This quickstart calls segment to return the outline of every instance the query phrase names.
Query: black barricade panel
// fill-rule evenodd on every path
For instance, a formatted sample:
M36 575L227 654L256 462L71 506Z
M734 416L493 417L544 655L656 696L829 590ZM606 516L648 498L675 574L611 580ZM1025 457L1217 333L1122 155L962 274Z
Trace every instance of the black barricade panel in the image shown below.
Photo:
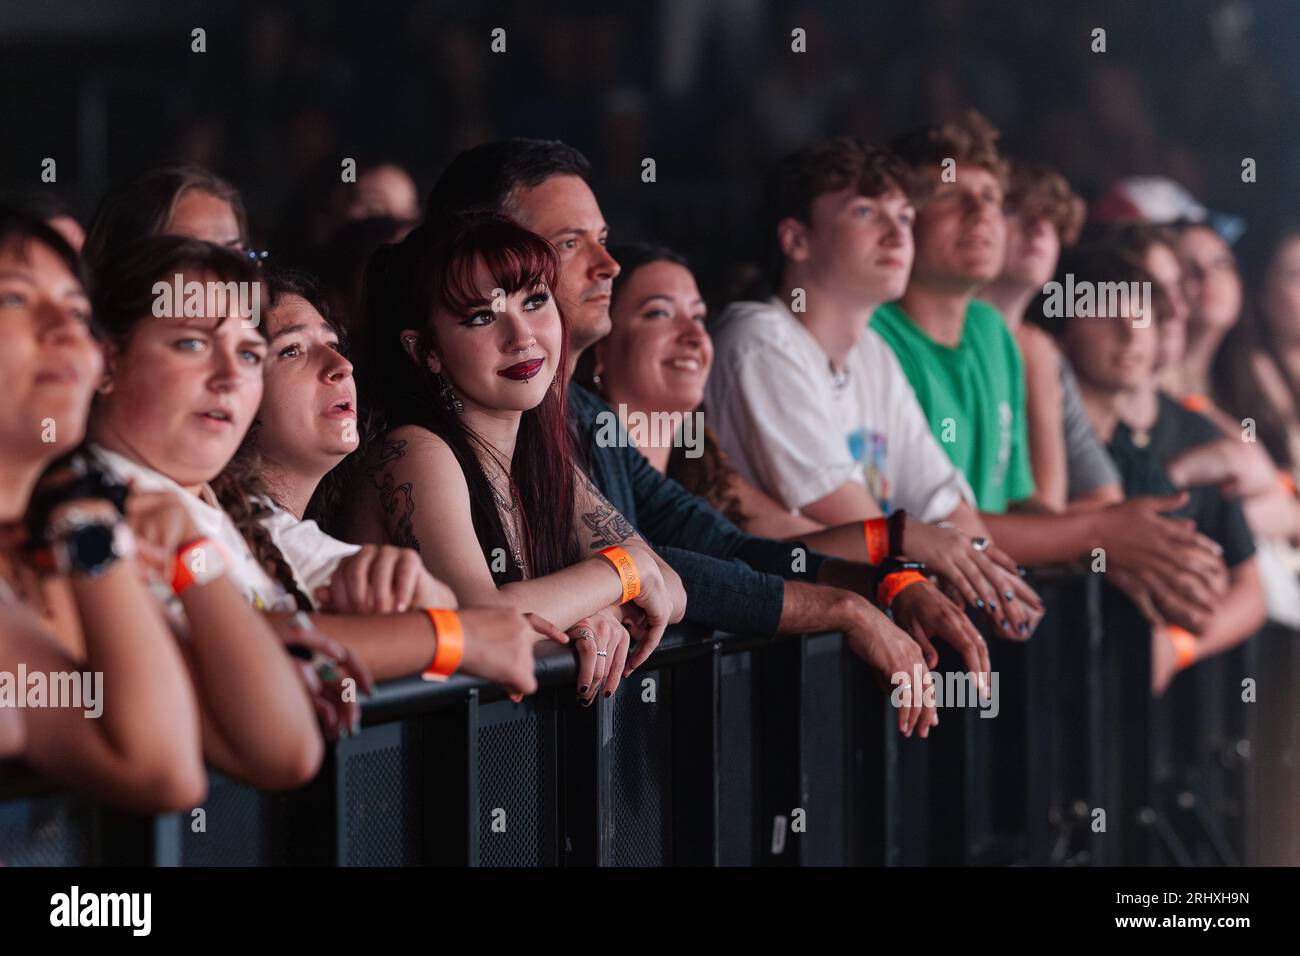
M95 840L96 815L94 807L89 802L63 795L0 802L0 864L11 866L82 866L95 862L92 856Z
M556 864L554 818L556 799L553 768L555 743L553 694L544 693L541 703L529 699L519 705L506 700L480 706L478 738L479 762L479 830L480 866L547 866Z
M1049 616L1027 645L994 641L990 654L999 677L997 718L945 694L940 726L928 740L900 738L889 696L837 635L791 636L772 641L732 635L676 635L610 700L585 709L575 704L567 649L538 658L543 690L517 705L471 679L436 690L418 682L394 683L369 703L363 734L331 746L317 780L292 794L261 793L214 772L202 808L160 816L123 814L47 787L20 767L8 765L0 805L0 863L10 865L176 864L194 866L475 864L489 866L616 865L620 866L913 864L1184 865L1297 862L1300 716L1293 697L1300 680L1300 637L1276 630L1180 673L1160 700L1150 694L1150 629L1127 600L1094 576L1054 578L1041 587ZM961 672L962 663L944 646L939 673Z
M755 862L754 846L755 769L754 765L753 654L750 650L723 654L721 660L720 701L719 806L718 835L720 864L727 866L749 866Z
M338 749L343 791L341 811L346 840L341 862L349 866L401 866L421 863L421 837L425 814L419 798L420 756L414 720L405 723L367 728L361 738Z
M287 799L283 794L264 793L212 771L209 776L208 796L200 809L178 815L181 829L180 864L187 866L259 866L287 863L286 829Z
M790 811L787 840L799 847L801 865L838 866L854 862L846 828L846 721L850 718L845 709L846 655L850 655L840 634L813 636L805 639L803 647L804 680L801 698L802 707L801 772L800 803Z
M613 733L610 752L611 791L611 862L616 866L661 866L671 862L669 844L671 813L670 799L671 787L672 695L671 676L669 670L649 671L642 669L621 685L613 701Z

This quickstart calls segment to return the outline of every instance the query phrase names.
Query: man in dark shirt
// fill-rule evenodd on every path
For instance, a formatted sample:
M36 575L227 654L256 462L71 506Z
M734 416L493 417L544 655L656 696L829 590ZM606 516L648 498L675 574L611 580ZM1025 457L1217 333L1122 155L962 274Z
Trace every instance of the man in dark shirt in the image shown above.
M1179 492L1166 474L1165 466L1182 452L1220 439L1221 434L1213 423L1161 393L1157 398L1158 415L1148 429L1136 429L1123 421L1118 422L1107 448L1120 471L1126 495L1170 495ZM1173 516L1191 518L1201 532L1219 544L1225 564L1231 569L1255 554L1255 546L1240 502L1226 497L1213 485L1188 488L1189 500L1185 506L1172 512Z
M1139 293L1115 299L1116 310L1063 317L1058 330L1064 350L1075 370L1084 404L1097 434L1105 441L1120 471L1126 495L1167 494L1177 516L1192 520L1199 532L1216 542L1227 570L1227 587L1196 634L1166 624L1148 600L1142 610L1153 623L1153 688L1159 695L1176 673L1201 658L1227 650L1249 638L1265 621L1265 602L1251 537L1239 502L1226 499L1215 486L1203 486L1179 493L1166 475L1164 465L1181 452L1219 436L1213 424L1162 395L1147 405L1155 410L1149 420L1120 421L1120 405L1131 407L1133 394L1157 390L1155 371L1159 339L1156 323L1164 310L1154 278L1142 262L1103 242L1069 252L1060 267L1078 289L1110 283Z

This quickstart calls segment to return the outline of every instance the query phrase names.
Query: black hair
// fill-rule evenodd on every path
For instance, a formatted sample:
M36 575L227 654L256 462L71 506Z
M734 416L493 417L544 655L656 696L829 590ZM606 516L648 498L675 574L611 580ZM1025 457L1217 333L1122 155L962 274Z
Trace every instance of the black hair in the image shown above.
M778 235L778 225L788 217L809 224L814 202L819 196L852 187L862 195L871 198L881 196L894 186L909 197L915 191L912 172L899 157L887 150L872 146L854 137L836 136L818 141L783 157L769 171L765 181L760 220L763 248L762 272L769 292L779 291L783 283L786 261Z
M105 259L94 264L94 290L92 296L96 320L114 341L121 343L129 339L138 323L152 316L155 298L154 283L190 269L210 273L223 283L232 282L251 285L261 281L261 270L243 255L230 249L190 238L168 235L151 235L136 241L121 249L111 249ZM263 324L258 323L259 334L265 335Z
M349 499L358 479L358 470L377 434L375 417L366 407L358 389L357 425L358 447L323 477L317 486L304 511L304 518L314 520L326 532L336 537L342 537L345 528L346 512L345 504ZM340 353L351 358L351 346L348 332L334 317L327 297L318 281L305 271L279 266L265 268L263 278L267 292L266 310L273 310L287 297L300 297L320 314L329 328L338 336ZM256 422L250 432L251 441L246 444L256 447ZM268 494L277 501L275 487L271 487Z
M46 222L56 218L69 218L81 222L70 205L62 194L49 189L31 190L6 197L5 204Z
M45 222L41 215L28 208L20 208L9 206L0 206L0 247L15 243L22 255L30 242L38 242L50 249L74 275L86 290L90 289L90 280L76 252L63 236Z
M426 220L440 215L477 209L505 212L511 193L518 188L533 188L556 176L575 175L590 183L592 172L590 164L580 151L558 140L514 138L475 146L458 154L438 178L426 201L425 212Z

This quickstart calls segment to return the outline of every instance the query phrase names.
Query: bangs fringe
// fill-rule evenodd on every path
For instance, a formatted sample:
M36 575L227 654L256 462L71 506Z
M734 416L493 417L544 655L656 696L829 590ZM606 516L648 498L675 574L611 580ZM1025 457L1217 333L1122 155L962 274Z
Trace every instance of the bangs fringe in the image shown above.
M558 256L548 241L508 222L488 221L467 230L453 246L442 271L441 283L435 277L435 296L445 308L454 313L467 314L490 301L491 291L479 288L477 282L480 264L485 268L495 288L501 288L507 295L529 290L543 283L554 296L558 275Z

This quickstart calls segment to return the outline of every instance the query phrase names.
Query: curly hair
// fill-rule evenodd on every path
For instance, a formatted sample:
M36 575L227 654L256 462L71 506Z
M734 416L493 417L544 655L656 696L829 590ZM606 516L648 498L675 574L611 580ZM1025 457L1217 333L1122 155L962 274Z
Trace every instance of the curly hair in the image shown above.
M1074 193L1065 177L1057 170L1045 164L1012 159L1009 166L1007 194L1005 200L1006 211L1026 219L1044 218L1055 227L1063 249L1072 246L1079 238L1087 209L1081 197Z
M300 610L313 610L314 604L298 587L292 569L264 525L264 521L273 515L270 490L261 476L261 459L251 440L255 428L251 430L236 454L219 475L209 483L222 510L229 516L261 567L292 596Z
M993 174L1005 189L1008 182L1008 162L998 151L997 142L1000 132L979 112L972 109L966 111L959 119L935 125L919 127L897 138L890 147L912 168L942 164L946 160L954 160L959 166L968 165L983 169ZM933 183L925 183L922 187L927 195Z

